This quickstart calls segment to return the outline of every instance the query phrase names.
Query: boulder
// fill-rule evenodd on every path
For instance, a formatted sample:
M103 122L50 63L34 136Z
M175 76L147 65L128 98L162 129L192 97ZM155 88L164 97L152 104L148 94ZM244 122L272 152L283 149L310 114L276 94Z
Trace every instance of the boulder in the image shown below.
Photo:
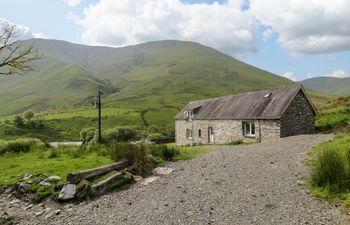
M77 190L76 185L74 184L68 184L64 185L59 194L58 199L58 200L63 201L67 201L73 199L75 197Z
M45 179L47 181L51 183L54 182L59 181L61 178L58 176L49 176L49 177Z

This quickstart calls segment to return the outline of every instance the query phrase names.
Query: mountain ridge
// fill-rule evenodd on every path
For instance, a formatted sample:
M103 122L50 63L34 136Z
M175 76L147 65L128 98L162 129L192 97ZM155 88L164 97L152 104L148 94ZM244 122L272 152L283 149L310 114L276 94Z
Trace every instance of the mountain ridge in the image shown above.
M298 82L301 84L307 87L330 94L345 97L350 96L350 77L346 78L326 77L316 77L312 78L306 79L305 80Z

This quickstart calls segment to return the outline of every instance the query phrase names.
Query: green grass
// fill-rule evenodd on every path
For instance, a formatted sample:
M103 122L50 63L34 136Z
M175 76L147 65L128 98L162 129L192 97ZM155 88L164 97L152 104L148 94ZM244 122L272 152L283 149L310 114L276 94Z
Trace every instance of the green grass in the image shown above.
M311 163L312 168L313 168L311 189L314 196L326 199L333 201L337 201L341 200L346 205L344 206L349 206L350 200L350 184L349 180L350 176L350 133L339 136L333 140L319 145L312 149L311 154L315 156L315 158ZM339 170L340 166L336 166L340 163L344 165L344 169ZM320 163L324 164L320 174L319 169ZM339 155L341 162L337 159L332 158L338 158L336 155ZM322 163L320 160L320 156L323 156ZM321 173L321 177L322 179L317 178ZM332 151L336 152L336 154L331 154ZM337 177L340 179L335 179Z
M45 175L55 175L60 176L63 182L66 180L66 175L70 172L78 171L109 164L113 162L108 156L101 156L95 153L90 153L82 154L78 157L72 157L71 152L76 151L76 147L69 147L59 150L59 156L55 158L47 158L50 154L51 149L45 150L35 150L28 153L12 154L8 154L0 157L0 186L8 186L14 184L20 178L19 175L26 173L41 173Z
M328 104L324 106L324 108L320 110L320 114L318 118L317 119L317 129L320 131L344 131L346 132L348 128L349 130L350 120L350 98L341 98Z
M214 151L213 149L203 146L197 146L195 147L176 147L179 151L177 155L174 158L174 160L188 160L197 157L202 156L209 153ZM168 143L170 144L166 144L170 147L174 147L177 145L174 143Z

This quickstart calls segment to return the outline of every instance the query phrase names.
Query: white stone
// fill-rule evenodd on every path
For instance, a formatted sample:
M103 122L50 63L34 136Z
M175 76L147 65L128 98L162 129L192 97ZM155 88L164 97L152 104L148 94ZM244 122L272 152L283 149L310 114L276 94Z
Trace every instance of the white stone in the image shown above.
M148 177L144 179L139 183L142 185L147 185L159 179L159 176L150 176L152 177Z
M167 175L174 171L174 170L173 168L163 167L158 167L154 169L153 172L158 175Z
M67 184L65 185L64 185L59 194L59 195L58 199L62 201L66 201L74 198L76 194L76 185L72 184Z

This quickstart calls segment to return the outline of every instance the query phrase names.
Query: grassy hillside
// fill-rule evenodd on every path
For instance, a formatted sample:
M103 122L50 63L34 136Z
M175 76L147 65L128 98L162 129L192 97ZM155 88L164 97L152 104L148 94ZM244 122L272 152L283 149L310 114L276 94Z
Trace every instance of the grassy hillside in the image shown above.
M90 73L77 65L67 63L51 58L44 56L36 66L37 70L23 76L0 77L0 104L5 107L0 107L0 115L17 114L29 109L37 111L52 109L68 109L86 104L90 104L99 89L103 89L107 92L112 92L114 88L109 83L98 79Z
M0 115L11 115L21 113L29 109L39 112L38 116L45 120L51 132L43 131L54 137L69 140L77 139L80 129L95 125L97 114L92 104L95 100L97 90L103 91L103 125L108 128L129 125L144 129L151 125L156 125L165 133L171 133L174 128L173 116L189 101L231 94L246 91L271 88L282 86L294 85L295 83L287 79L249 65L237 60L218 51L193 42L173 41L165 41L153 42L121 48L96 47L74 44L62 41L35 39L31 39L23 44L34 45L42 55L42 59L36 64L37 70L23 76L4 77L0 78L0 103L5 106L0 108ZM319 103L324 103L328 101L330 96L312 90L311 97ZM1 120L12 120L10 116ZM4 125L0 130L5 132ZM23 131L18 133L23 136Z
M345 96L350 96L350 78L344 78L324 77L314 77L316 78L307 79L303 81L299 82L303 85L307 87L327 93L340 96L347 97Z

